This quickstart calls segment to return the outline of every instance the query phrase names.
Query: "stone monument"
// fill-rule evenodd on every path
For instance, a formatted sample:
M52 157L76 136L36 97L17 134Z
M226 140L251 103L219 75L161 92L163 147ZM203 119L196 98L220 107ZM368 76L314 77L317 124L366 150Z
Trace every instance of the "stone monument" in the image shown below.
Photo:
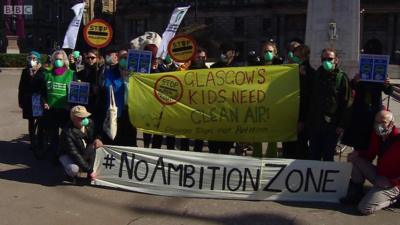
M308 0L306 36L306 44L311 48L310 63L316 68L321 65L320 57L322 49L329 47L334 48L337 50L340 62L339 63L340 67L347 73L349 77L353 77L358 70L359 55L360 47L360 0Z
M16 15L14 14L13 13L11 21L6 21L6 28L8 35L6 35L7 41L7 46L6 53L9 54L18 54L20 53L18 45L18 36L15 34L17 34Z
M18 54L20 53L18 45L18 36L10 35L8 35L6 36L8 45L7 46L6 53L9 54Z

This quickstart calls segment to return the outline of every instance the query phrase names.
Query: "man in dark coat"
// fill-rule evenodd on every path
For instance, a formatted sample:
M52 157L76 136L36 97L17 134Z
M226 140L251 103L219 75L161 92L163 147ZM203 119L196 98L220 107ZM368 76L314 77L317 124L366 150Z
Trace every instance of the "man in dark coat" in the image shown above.
M339 61L335 49L327 48L322 51L321 58L322 65L318 69L315 74L311 88L310 96L310 105L307 117L310 130L310 159L315 160L333 161L336 147L338 141L348 123L349 118L350 108L352 101L350 85L346 74L338 68L338 63Z

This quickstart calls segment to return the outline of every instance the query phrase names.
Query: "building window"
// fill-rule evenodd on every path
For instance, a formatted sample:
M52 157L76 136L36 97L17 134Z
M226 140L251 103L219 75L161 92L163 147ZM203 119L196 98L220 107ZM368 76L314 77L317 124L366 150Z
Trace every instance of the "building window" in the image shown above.
M131 36L135 36L134 37L144 34L145 31L147 31L147 19L135 19L130 21L130 30Z
M208 25L213 25L214 23L214 18L205 18L205 24Z
M271 33L271 29L272 31L271 27L272 25L271 18L265 18L264 17L262 26L263 28L263 32L264 34L268 34Z
M235 34L240 35L244 35L245 30L244 23L244 18L242 17L236 17L234 20L234 30Z
M46 15L46 21L50 22L53 21L53 7L49 6L51 5L46 5L45 7L46 11L45 9Z

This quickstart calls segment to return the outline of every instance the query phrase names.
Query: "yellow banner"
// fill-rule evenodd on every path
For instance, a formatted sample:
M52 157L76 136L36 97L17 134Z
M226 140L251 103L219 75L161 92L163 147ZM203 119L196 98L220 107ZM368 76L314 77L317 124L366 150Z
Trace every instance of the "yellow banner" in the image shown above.
M204 140L252 142L271 142L296 140L297 125L299 104L299 73L297 65L281 65L274 66L237 67L194 70L151 74L135 74L130 76L128 101L130 119L134 126L150 133L158 133Z

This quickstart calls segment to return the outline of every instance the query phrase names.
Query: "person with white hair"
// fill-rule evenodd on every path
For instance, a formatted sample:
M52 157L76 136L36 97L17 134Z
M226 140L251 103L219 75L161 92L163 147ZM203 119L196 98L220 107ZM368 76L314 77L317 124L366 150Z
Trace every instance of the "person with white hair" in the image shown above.
M74 71L69 69L69 61L66 53L62 50L56 50L51 57L51 65L49 69L44 72L47 89L47 95L44 99L45 117L44 122L44 126L50 142L50 150L55 159L57 151L58 142L59 136L59 131L67 122L69 118L68 113L69 109L69 105L67 100L68 92L68 88L70 83L74 78Z
M345 204L358 204L358 210L365 215L371 214L381 209L389 206L397 200L400 196L400 136L397 128L395 127L393 113L383 110L376 114L374 125L374 131L371 135L370 144L367 151L354 151L348 155L348 160L353 165L348 192L346 197L339 200ZM363 189L363 185L366 178L374 185L364 196ZM375 165L372 163L377 156L377 164Z

